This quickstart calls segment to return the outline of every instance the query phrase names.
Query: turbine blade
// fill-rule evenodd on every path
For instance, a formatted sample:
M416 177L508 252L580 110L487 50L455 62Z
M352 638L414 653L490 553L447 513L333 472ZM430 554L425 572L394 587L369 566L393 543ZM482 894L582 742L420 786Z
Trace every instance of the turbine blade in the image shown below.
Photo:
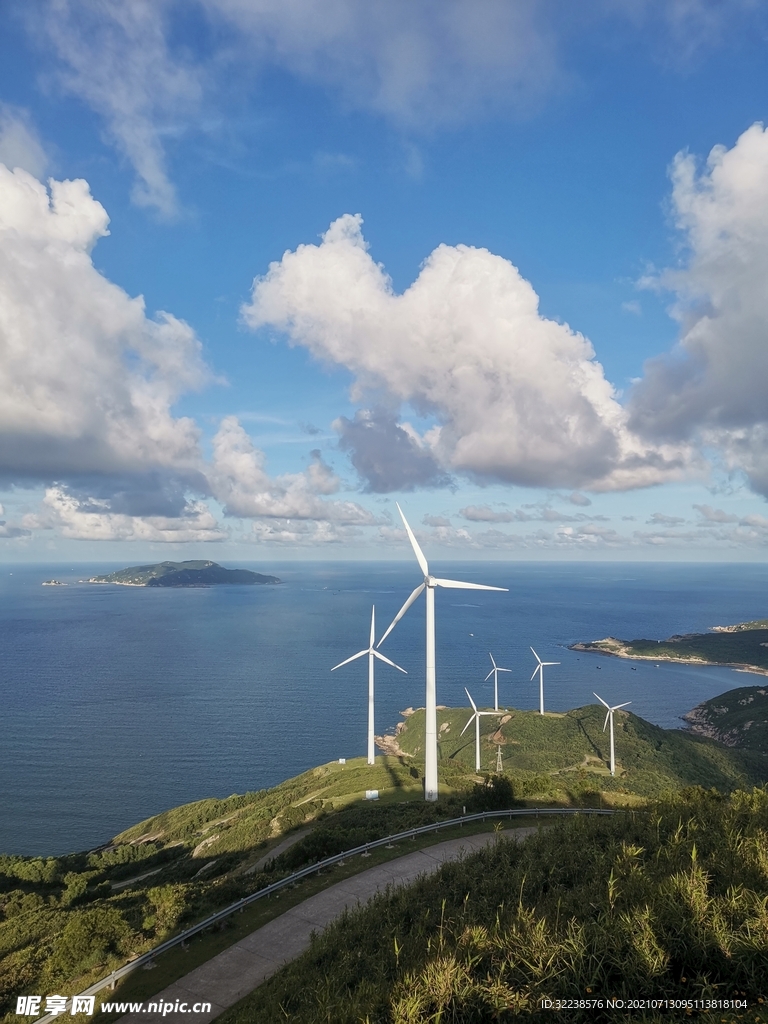
M408 675L407 671L386 657L378 651L372 648L371 653L377 658L391 666L394 667L403 673Z
M472 707L475 712L477 713L477 707L470 694L466 687L465 688L465 692L466 692L469 699Z
M495 669L492 669L485 678L484 681L486 681L491 678L494 674Z
M610 708L606 716L604 724L603 731L605 731L607 727L610 715L611 715L611 711Z
M593 691L593 695L596 696L599 701L607 708L609 708L609 705L598 695Z
M489 652L489 656L492 662L494 669L497 667L494 659L492 653Z
M530 681L532 681L535 677L536 675L539 671L539 667L537 667L534 671L531 677Z
M372 606L371 624L370 631L370 642L369 644L370 648L374 648L375 636L375 606Z
M536 658L540 666L542 664L541 660L535 650L531 647L530 648Z
M418 563L425 577L429 575L429 570L427 561L408 523L398 503L395 504L398 509L414 552Z
M511 669L498 667L497 670L497 671L504 672L512 672L512 670Z
M334 671L339 668L355 660L360 657L369 653L369 648L354 655L342 662L333 667L330 671Z
M547 666L555 665L559 665L561 663L557 662L542 662L542 665Z
M475 714L473 714L468 721L465 726L460 735L460 737L463 736L466 731L475 719Z
M437 578L433 578L433 583L438 586L453 589L470 589L477 590L500 591L506 592L509 588L503 588L492 586Z
M633 702L625 702L625 703L615 706L610 710L615 711L631 704Z
M404 615L425 588L426 584L423 583L415 589L406 601L380 640L376 646L379 648L397 623L401 620Z

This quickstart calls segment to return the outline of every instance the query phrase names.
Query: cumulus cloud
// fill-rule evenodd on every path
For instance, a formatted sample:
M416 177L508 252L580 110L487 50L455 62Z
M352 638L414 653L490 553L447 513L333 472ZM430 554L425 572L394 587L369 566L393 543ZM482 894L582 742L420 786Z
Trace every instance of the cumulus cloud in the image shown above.
M431 451L411 426L399 423L397 415L382 408L371 410L358 410L352 421L342 415L332 424L339 434L339 448L350 453L352 464L366 484L365 489L372 492L410 491L417 487L444 486L450 483L450 477L440 467Z
M199 464L198 431L191 419L174 417L170 408L182 392L207 380L199 342L189 325L165 312L149 320L142 298L132 298L97 271L89 254L94 244L107 233L108 216L82 180L50 183L50 190L25 171L0 167L0 476L16 481L61 479L71 474L139 472L162 468L196 476Z
M251 302L243 307L243 320L254 329L269 325L286 333L290 343L303 345L320 360L345 366L356 375L352 398L359 401L368 392L387 392L393 403L407 403L436 422L419 441L443 471L529 486L566 486L608 489L646 486L679 476L688 468L685 448L641 443L626 429L625 414L588 341L567 326L540 316L536 292L511 263L480 248L440 245L425 262L417 280L399 296L384 271L368 254L359 216L346 215L331 224L320 245L303 245L271 265L265 277L255 279Z
M26 111L8 104L0 102L0 162L11 169L20 168L41 179L45 173L48 162L47 155Z
M227 538L228 532L222 529L206 505L197 501L188 502L179 516L137 516L113 512L108 500L78 497L61 486L46 489L41 511L24 517L23 524L35 529L54 529L67 539L98 541L189 542L198 541L221 541Z
M630 426L652 442L694 441L717 449L730 470L743 469L755 490L768 496L768 391L763 384L768 377L768 292L764 284L768 273L768 131L757 123L743 133L731 149L716 145L702 170L690 154L678 154L672 168L674 215L688 247L682 265L645 284L672 290L676 295L674 314L681 324L681 335L675 351L646 363L644 379L632 389Z
M355 502L325 499L321 496L335 493L339 488L340 482L329 466L323 461L319 451L313 452L311 465L302 473L286 474L272 479L265 470L265 454L256 447L236 417L225 417L213 441L213 460L208 475L214 494L224 505L226 514L247 518L262 517L275 519L328 521L343 525L373 525L376 521L374 515Z
M451 527L450 519L442 516L436 516L427 514L423 517L422 522L425 525L431 527Z
M567 500L571 503L578 506L585 507L591 505L592 503L591 499L587 496L577 491L574 491L569 495Z

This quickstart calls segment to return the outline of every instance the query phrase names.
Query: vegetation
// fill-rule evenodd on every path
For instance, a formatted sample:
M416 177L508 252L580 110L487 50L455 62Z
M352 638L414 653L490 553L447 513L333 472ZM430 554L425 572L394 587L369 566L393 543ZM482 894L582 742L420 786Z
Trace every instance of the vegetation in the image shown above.
M309 951L219 1018L225 1024L294 1020L307 1024L413 1024L500 1021L535 1015L541 999L630 999L634 997L675 999L736 998L748 1000L749 1012L704 1014L704 1020L762 1020L768 988L768 789L723 796L713 791L688 790L647 810L629 812L611 819L577 818L558 823L519 845L501 839L489 848L410 887L381 894L364 909L348 914L316 938ZM604 1008L549 1010L548 1021L612 1021L625 1016L648 1021L686 1018L686 1012L620 1014Z
M92 577L86 582L95 583L155 587L194 587L224 584L274 584L282 582L276 577L265 575L242 569L227 570L214 562L205 560L191 560L182 562L166 561L158 564L130 567L106 575Z
M497 743L502 749L504 774L478 778L474 770L474 729L460 737L469 709L439 710L441 799L434 805L422 801L423 711L412 714L397 735L401 754L379 758L372 768L363 759L323 765L268 790L200 801L163 812L123 832L102 849L55 858L0 857L0 1017L12 1021L15 996L27 993L74 993L196 921L308 863L377 838L475 809L543 804L641 806L649 798L693 784L729 791L768 778L765 753L728 749L711 740L656 728L638 717L616 713L617 776L611 779L606 764L608 753L601 709L588 706L560 716L514 711L482 720L483 767L495 766ZM293 829L298 841L270 861L270 852ZM215 952L238 936L242 922L228 924L232 939L222 936ZM378 789L379 801L364 801L365 791ZM181 956L174 969L181 973L192 963ZM142 976L150 986L160 973Z
M611 637L589 643L575 643L571 649L644 660L690 662L694 663L723 665L766 673L768 669L768 620L758 620L729 627L716 627L711 633L676 635L664 640L641 639L631 640L621 640Z
M509 776L516 797L563 803L582 803L591 794L613 804L634 802L629 797L657 797L663 792L693 785L716 788L724 792L761 783L768 779L768 758L764 748L753 751L728 750L716 742L684 731L662 729L626 711L615 712L616 777L609 775L609 733L603 730L606 709L591 704L562 714L512 710L481 718L481 763L485 770L495 769L497 750L501 746L503 772ZM474 727L460 735L471 713L464 709L439 709L438 714L439 754L443 763L468 768L474 765L475 749ZM414 759L422 754L424 730L424 710L415 711L398 727L397 742L400 750Z
M737 688L704 702L683 716L691 725L692 731L714 739L727 746L763 753L768 750L768 687L751 686Z

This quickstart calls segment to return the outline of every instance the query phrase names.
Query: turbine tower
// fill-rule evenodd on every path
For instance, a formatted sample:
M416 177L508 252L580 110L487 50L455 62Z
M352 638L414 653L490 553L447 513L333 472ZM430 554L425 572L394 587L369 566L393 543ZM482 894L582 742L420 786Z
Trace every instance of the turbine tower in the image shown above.
M540 681L540 714L544 715L544 696L543 673L543 668L546 666L558 665L561 663L553 662L542 662L535 650L531 647L538 664L531 677L531 681L533 680L537 673L539 673Z
M426 593L426 681L425 766L425 801L436 801L438 797L436 697L435 648L435 614L434 596L436 587L479 590L505 591L509 589L437 578L430 575L427 561L398 503L398 509L419 566L423 574L423 581L407 599L379 642L378 647L424 590Z
M372 609L369 647L359 652L331 669L333 671L367 654L368 658L368 729L367 762L370 766L375 763L374 742L374 659L377 658L406 674L408 673L399 666L374 649L375 631L375 605Z
M614 712L633 703L629 701L616 706L610 707L600 696L593 692L594 696L608 709L603 729L604 732L610 719L610 772L611 776L615 776L615 759L614 736Z
M484 681L487 681L493 674L494 678L495 702L494 707L495 711L499 711L498 702L498 672L511 672L512 670L506 668L502 668L497 666L492 654L489 651L489 656L491 660L493 667L486 677Z
M475 770L479 773L481 769L480 734L480 717L484 715L492 715L497 712L491 711L479 711L466 687L465 690L473 709L473 714L466 724L460 735L464 734L474 720L476 726L475 733Z

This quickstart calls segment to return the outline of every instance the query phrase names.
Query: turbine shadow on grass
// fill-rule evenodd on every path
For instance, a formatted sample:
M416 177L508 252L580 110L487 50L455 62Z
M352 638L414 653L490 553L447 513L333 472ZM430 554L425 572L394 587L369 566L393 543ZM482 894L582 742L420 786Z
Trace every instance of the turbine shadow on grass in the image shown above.
M576 720L580 731L598 758L604 763L606 760L604 755L600 748L595 743L589 735L583 724L584 718L578 717Z

